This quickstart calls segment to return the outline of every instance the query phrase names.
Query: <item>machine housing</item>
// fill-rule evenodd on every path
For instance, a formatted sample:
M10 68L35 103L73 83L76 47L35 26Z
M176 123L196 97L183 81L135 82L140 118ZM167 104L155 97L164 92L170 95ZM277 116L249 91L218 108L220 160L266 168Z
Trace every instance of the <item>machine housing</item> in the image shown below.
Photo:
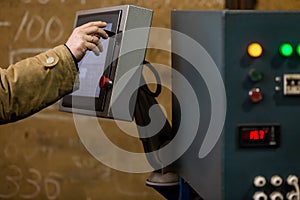
M300 176L300 163L298 155L300 136L299 118L300 114L300 97L299 93L300 57L298 46L300 42L298 23L300 19L300 12L294 11L177 11L172 11L172 29L186 35L194 40L204 48L215 63L223 79L227 97L220 96L224 101L224 106L220 113L226 112L226 118L222 134L218 141L210 153L203 158L199 158L199 150L203 144L211 117L213 104L211 102L209 91L202 76L187 59L173 53L172 58L172 67L181 73L190 83L197 96L201 113L198 132L191 146L174 165L175 171L204 199L222 199L226 200L239 199L284 199L296 190L286 182L289 175ZM172 53L190 49L176 36L172 35ZM173 99L173 128L179 126L181 120L179 103ZM185 96L186 91L179 80L172 79L172 88L181 91L181 96ZM280 49L286 44L290 44L292 51L287 57ZM253 49L257 55L249 53L251 44L257 44L263 48ZM274 180L277 176L283 182L275 185ZM198 59L205 59L200 55L192 55ZM258 181L262 185L256 184L258 180L265 180L265 183ZM190 130L187 126L184 130L187 134ZM189 54L195 54L191 50Z
M61 104L60 109L64 111L101 117L120 119L130 121L132 120L135 106L137 92L130 91L138 87L140 83L140 79L142 71L142 66L145 56L152 18L153 10L131 5L123 5L119 6L79 11L76 14L75 23L74 27L76 27L92 21L105 21L108 26L104 28L110 37L107 40L101 39L103 51L98 55L91 51L88 51L82 60L78 64L79 70L80 88L71 94L64 97ZM130 99L126 93L132 92Z

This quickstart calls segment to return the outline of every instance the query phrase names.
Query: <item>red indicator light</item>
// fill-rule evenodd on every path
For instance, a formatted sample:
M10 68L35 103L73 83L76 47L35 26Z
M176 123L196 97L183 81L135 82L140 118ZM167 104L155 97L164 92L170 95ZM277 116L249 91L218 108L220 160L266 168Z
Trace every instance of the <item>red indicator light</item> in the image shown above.
M251 101L255 103L260 102L263 98L262 94L259 88L255 88L249 91L249 97Z

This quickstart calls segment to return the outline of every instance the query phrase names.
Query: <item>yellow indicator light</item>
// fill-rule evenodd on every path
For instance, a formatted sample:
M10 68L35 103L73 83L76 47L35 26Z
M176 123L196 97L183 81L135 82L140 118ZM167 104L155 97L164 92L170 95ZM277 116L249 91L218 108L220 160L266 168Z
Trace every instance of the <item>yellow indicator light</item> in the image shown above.
M258 43L251 43L248 47L248 53L251 57L256 58L261 56L263 52L263 50L262 46Z

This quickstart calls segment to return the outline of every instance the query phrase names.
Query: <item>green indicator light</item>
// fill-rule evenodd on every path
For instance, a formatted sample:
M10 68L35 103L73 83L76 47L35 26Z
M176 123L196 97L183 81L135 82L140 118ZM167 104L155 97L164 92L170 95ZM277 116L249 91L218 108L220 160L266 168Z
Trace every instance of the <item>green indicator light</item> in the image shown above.
M300 56L300 44L298 44L296 48L296 51L299 56Z
M259 71L258 70L253 68L253 69L250 70L248 76L249 74L249 79L250 77L251 81L256 82L261 81L263 78L263 74Z
M285 43L281 45L279 49L280 54L285 57L290 57L293 53L293 49L292 45L288 43Z

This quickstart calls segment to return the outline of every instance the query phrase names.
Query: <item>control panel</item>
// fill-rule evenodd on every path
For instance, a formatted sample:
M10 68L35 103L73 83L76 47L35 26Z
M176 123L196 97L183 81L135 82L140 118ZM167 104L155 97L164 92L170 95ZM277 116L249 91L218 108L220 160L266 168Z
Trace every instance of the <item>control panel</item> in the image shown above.
M179 173L199 194L204 199L223 199L227 200L238 199L270 200L293 199L300 199L298 179L300 175L300 160L298 154L300 135L300 39L299 35L300 29L297 25L300 18L300 12L292 11L172 11L172 29L182 33L196 41L208 54L215 63L222 77L226 92L224 111L220 109L220 113L226 112L226 117L222 134L217 143L206 157L202 158L198 156L199 150L205 142L209 122L205 123L205 119L211 119L212 110L215 106L212 102L209 87L203 80L202 74L196 72L195 67L183 58L174 54L172 58L172 66L187 78L198 96L199 106L201 113L197 135L191 147L177 162L174 167ZM172 37L173 53L188 48L184 46L185 42L179 41L177 37ZM173 100L173 124L180 123L180 118L176 115L179 106ZM172 87L181 91L184 97L185 92L181 87L180 80L173 80ZM198 59L205 60L202 54ZM188 132L188 127L183 131ZM203 64L202 68L208 67ZM207 77L211 79L216 77Z
M146 8L130 5L123 5L119 6L78 11L76 12L75 23L75 28L92 21L104 21L108 24L104 29L109 36L108 39L100 39L101 45L101 53L94 51L88 51L78 64L79 72L79 87L74 86L76 90L62 99L60 109L64 111L99 117L111 118L129 121L133 120L134 111L137 97L137 91L131 91L139 86L142 72L142 65L145 57L153 11ZM132 96L127 94L132 92ZM139 36L139 40L135 39Z

